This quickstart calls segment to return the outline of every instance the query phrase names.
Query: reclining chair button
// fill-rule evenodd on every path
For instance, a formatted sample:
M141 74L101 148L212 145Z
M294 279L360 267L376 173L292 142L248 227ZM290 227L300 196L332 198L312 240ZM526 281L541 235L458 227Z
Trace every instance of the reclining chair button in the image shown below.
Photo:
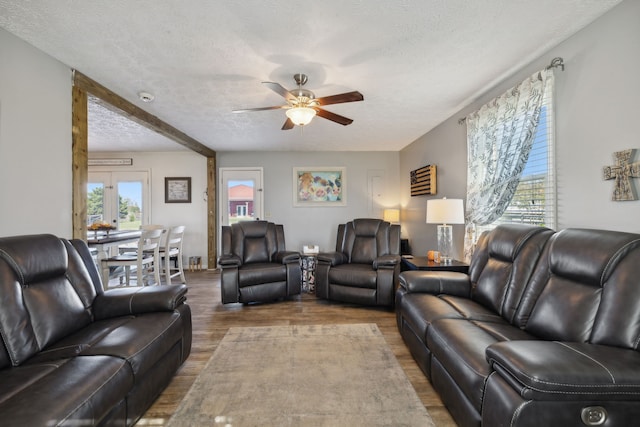
M583 423L588 426L596 426L603 425L606 420L607 416L607 412L605 408L600 406L591 406L589 407L584 407L581 412L581 418Z

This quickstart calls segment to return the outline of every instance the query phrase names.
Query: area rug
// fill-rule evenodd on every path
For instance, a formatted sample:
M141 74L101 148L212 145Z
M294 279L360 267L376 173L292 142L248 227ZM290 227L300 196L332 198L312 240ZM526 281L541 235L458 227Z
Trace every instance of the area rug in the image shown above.
M307 325L230 328L168 423L171 427L188 426L398 426L434 426L433 422L385 340L375 324L339 324L335 325Z

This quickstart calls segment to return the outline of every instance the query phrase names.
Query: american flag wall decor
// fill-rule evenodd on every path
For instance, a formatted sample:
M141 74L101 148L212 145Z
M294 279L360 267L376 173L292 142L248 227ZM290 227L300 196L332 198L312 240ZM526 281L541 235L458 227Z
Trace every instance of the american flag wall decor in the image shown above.
M410 172L411 196L428 195L432 195L436 194L436 165L427 165L423 167Z

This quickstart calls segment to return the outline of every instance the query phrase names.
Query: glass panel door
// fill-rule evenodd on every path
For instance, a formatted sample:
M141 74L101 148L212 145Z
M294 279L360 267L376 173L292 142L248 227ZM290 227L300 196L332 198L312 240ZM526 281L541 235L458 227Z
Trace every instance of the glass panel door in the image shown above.
M142 224L143 213L143 198L144 194L143 189L144 188L143 181L131 177L127 179L120 179L116 181L118 208L118 229L123 230L138 230Z
M221 225L229 225L237 222L258 220L263 217L262 209L262 168L220 168L221 190L220 206L221 218Z
M142 224L148 224L150 216L146 209L149 205L148 178L148 172L89 172L87 190L88 194L87 225L97 222L102 222L111 224L120 230L138 230Z
M111 177L111 173L89 173L87 188L87 225L98 223L105 223L112 224L110 215L111 207L111 197L105 197L110 193Z

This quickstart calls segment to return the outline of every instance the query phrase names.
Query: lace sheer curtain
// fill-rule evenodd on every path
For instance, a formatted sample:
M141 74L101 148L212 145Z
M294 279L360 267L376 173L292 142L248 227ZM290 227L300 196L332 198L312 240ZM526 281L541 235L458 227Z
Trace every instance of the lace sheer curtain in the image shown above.
M534 74L517 86L486 104L477 111L466 117L468 154L466 229L464 247L465 258L468 262L473 251L476 225L490 224L502 216L512 199L527 161L536 131L543 102L553 91L554 77L552 69L546 69Z

